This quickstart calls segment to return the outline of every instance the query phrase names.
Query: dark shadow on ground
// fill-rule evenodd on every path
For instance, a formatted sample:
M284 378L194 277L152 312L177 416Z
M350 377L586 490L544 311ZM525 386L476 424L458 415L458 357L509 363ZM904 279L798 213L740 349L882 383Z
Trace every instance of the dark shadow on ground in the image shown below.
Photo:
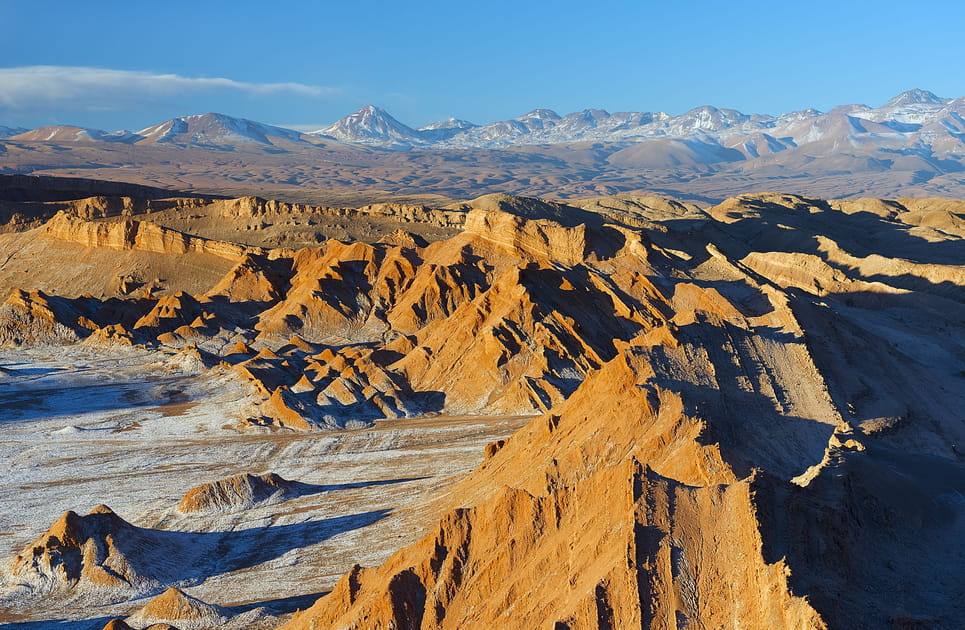
M189 572L200 578L247 569L277 558L295 549L312 546L345 532L366 527L386 517L392 510L381 509L368 512L311 521L228 532L197 533L163 532L166 537L170 537L175 546L209 550L195 559Z
M148 395L151 389L165 384L161 382L150 383L129 381L102 383L79 382L72 384L59 379L29 379L25 382L14 377L8 383L17 383L17 387L4 387L0 394L0 422L27 421L61 416L65 417L104 411L117 411L148 407L157 407L176 402L187 402L179 387L173 386L155 394Z
M422 480L429 477L424 476L420 477L415 477L380 480L365 481L336 484L314 484L299 482L292 482L294 493L298 496L302 496L342 490L353 489L396 484Z
M870 445L866 451L849 454L802 488L763 474L754 483L754 493L762 540L762 552L766 563L785 562L789 568L788 586L795 595L805 596L830 627L959 629L965 625L965 539L961 534L965 509L960 498L965 491L965 465L947 459Z
M293 550L307 548L349 531L369 526L386 517L392 510L382 509L331 518L233 531L199 532L185 532L135 527L113 513L93 513L83 517L83 529L99 547L103 548L109 536L120 557L124 557L141 580L153 583L151 592L141 592L138 596L151 597L174 585L183 587L200 583L209 577L246 570L280 557ZM51 620L0 625L0 630L40 630L46 628L72 630L100 630L111 618L81 621ZM312 596L306 595L300 599L296 597L253 604L251 608L263 605L278 613L289 612L300 606L307 608ZM118 592L118 599L106 603L125 601L130 593ZM79 565L71 577L76 580L80 575Z
M313 605L316 601L330 592L329 590L315 593L299 595L283 598L253 602L226 607L231 614L236 615L260 608L264 608L268 612L275 615L280 615L293 613L300 610L305 610Z

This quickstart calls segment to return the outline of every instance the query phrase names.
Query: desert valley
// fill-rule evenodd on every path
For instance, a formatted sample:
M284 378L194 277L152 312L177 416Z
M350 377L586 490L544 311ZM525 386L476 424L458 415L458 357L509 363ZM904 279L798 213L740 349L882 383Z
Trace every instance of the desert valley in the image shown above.
M114 182L8 174L0 184L0 379L2 490L0 628L354 628L960 628L964 623L965 422L965 202L942 198L828 199L777 193L742 194L713 205L631 194L558 200L495 194L464 200L395 201L354 206L189 194Z
M965 630L965 80L965 4L937 0L689 3L600 1L380 2L50 2L3 0L0 8L0 630Z

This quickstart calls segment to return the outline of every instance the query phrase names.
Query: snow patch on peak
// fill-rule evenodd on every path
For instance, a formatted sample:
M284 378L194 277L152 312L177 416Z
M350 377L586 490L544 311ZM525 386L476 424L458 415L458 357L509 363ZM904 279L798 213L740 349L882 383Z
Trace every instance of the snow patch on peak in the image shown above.
M916 88L901 93L890 100L882 106L882 109L921 104L940 105L946 104L949 100L942 98L927 90Z
M272 147L275 143L271 138L281 139L292 142L301 142L301 134L297 131L266 125L249 120L237 118L217 113L181 116L142 130L137 134L139 143L164 143L221 148L226 149L236 146L263 146Z
M555 121L561 119L561 116L551 109L539 108L540 109L535 109L515 119L522 121L537 119L538 120L550 120Z
M427 131L447 129L459 129L459 130L477 127L478 125L465 120L450 117L450 118L432 123L419 128L418 131Z
M372 105L366 105L357 111L322 129L308 133L312 135L322 135L331 137L343 142L366 144L382 144L409 145L421 143L422 139L418 131L398 121L383 109Z

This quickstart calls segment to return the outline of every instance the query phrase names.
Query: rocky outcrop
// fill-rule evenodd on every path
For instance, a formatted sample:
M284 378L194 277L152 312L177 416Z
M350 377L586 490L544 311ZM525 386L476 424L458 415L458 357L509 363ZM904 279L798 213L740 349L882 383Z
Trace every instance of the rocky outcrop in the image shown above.
M470 302L465 302L446 319L432 322L417 333L414 348L392 366L402 372L415 391L445 391L447 408L459 412L478 412L485 409L491 412L514 413L545 410L569 395L586 374L614 355L614 339L628 339L641 327L643 315L628 313L601 321L598 327L588 328L581 325L579 312L614 308L612 297L594 283L597 279L605 287L606 281L593 275L572 274L533 265L510 268L485 291ZM473 373L472 380L461 378L465 373Z
M362 215L381 216L396 219L408 223L415 223L433 225L441 227L458 227L464 224L466 217L464 212L445 209L436 209L425 206L416 206L404 204L381 203L362 206L355 210Z
M134 329L148 329L156 333L173 330L181 326L189 325L202 315L202 308L200 303L192 296L183 292L178 292L172 295L165 296L157 300L152 309L137 321L134 325Z
M512 214L501 212L492 212L476 209L468 213L464 229L468 233L502 246L542 258L552 258L566 265L574 265L582 263L587 255L586 226L564 227L547 220L527 220Z
M457 510L444 517L435 532L374 570L352 569L326 598L282 627L288 630L317 627L356 629L377 627L452 628L495 626L502 628L662 628L668 620L719 627L739 621L742 627L812 629L826 626L806 600L789 593L784 563L768 563L763 559L749 481L725 486L689 487L659 476L636 461L602 469L572 486L552 482L539 496L509 487L474 507Z
M262 254L262 250L249 248L231 243L213 241L185 234L148 222L126 219L116 222L91 222L75 218L65 212L60 212L44 225L44 233L47 237L79 244L88 247L121 250L134 250L172 255L177 255L192 252L211 254L225 258L241 260L247 253Z
M701 221L706 219L706 215L695 205L661 197L621 194L613 196L567 201L570 205L602 215L616 222L650 230L667 231L662 222L669 221L690 220Z
M281 298L291 275L290 262L282 260L271 261L262 256L248 254L205 295L212 298L222 297L233 302L274 302Z
M26 344L73 343L89 335L97 326L76 308L70 301L47 295L40 291L27 292L22 290L15 290L0 307L0 346L18 346Z
M212 207L217 208L222 218L264 217L305 213L310 213L323 217L335 217L368 216L389 218L406 223L415 223L445 227L457 227L463 224L465 217L464 212L446 209L435 209L423 206L395 203L370 204L356 208L344 208L286 203L254 196L248 196L235 199L213 202Z
M400 248L377 247L361 243L346 244L331 242L324 247L300 251L293 257L291 287L283 301L260 315L256 328L264 335L289 337L294 332L309 340L320 341L338 338L361 341L380 336L386 326L380 321L385 302L390 302L408 283L415 270L412 257Z
M190 596L176 588L170 588L149 601L146 605L125 621L138 627L154 627L154 624L168 624L182 630L204 630L209 628L223 626L231 615L221 607L212 605Z
M21 588L32 594L101 592L99 597L108 599L151 590L182 575L182 558L187 555L174 538L165 542L163 534L133 526L102 504L83 517L69 510L43 534L16 556L8 568L9 574Z
M260 475L253 475L248 472L200 485L188 491L178 504L178 509L182 514L227 512L246 509L259 505L281 501L297 494L297 484L284 479L275 473L267 473Z

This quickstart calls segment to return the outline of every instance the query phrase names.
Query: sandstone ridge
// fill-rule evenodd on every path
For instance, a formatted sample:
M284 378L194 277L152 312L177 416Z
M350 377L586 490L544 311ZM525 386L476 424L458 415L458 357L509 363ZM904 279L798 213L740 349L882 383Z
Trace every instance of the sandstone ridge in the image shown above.
M165 582L177 579L180 575L179 560L175 557L181 552L175 544L161 544L154 532L133 526L102 504L85 516L68 511L42 535L22 551L8 567L9 573L25 591L46 593L67 591L79 597L102 590L110 598L120 594L149 592Z
M180 233L151 223L127 219L120 222L98 223L75 219L65 212L60 212L44 225L44 234L49 237L75 243L86 247L124 250L131 249L149 252L178 255L193 252L211 254L231 259L240 259L248 253L261 254L261 250L253 250L230 243L212 241Z

